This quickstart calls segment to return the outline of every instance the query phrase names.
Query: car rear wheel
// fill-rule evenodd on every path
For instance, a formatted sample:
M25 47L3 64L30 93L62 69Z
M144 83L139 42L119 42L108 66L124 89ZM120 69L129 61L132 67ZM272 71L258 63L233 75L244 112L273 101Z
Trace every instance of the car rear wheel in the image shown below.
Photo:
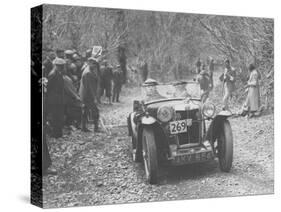
M145 170L146 177L147 181L151 184L155 184L157 183L158 173L158 162L156 145L154 133L152 129L148 128L144 128L142 136L142 152Z
M228 120L227 120L223 122L222 128L223 128L221 133L218 139L218 153L219 163L221 171L228 172L229 172L232 166L233 156L233 139L232 130L230 124Z

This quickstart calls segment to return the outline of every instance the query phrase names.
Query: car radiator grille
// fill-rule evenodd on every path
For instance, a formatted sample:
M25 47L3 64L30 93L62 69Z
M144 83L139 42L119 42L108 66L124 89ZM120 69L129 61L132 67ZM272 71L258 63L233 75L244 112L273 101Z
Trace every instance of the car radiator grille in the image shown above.
M199 112L197 108L196 110L182 111L176 111L176 116L180 115L180 119L178 120L188 119L192 119L192 126L188 127L187 132L185 133L181 133L177 135L178 137L179 143L180 145L185 144L194 143L198 143L199 141L199 128L200 122L196 120L198 120L196 113Z

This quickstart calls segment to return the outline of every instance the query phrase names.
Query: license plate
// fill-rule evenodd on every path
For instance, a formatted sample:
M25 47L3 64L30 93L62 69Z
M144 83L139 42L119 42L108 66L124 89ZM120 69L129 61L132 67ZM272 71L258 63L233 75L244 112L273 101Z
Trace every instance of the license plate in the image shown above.
M176 159L176 162L180 164L181 163L185 163L200 162L207 161L211 159L212 157L212 153L210 152L202 152L200 153L190 154L178 156Z
M170 129L170 133L172 134L176 134L183 133L187 131L187 127L191 126L192 124L192 119L184 119L186 120L182 120L174 121L169 123Z

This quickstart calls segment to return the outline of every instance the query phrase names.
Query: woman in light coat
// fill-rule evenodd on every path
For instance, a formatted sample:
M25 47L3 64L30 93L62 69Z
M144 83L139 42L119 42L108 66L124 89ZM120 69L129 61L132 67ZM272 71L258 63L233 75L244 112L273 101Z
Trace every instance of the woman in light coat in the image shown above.
M248 112L249 116L251 117L259 110L260 106L260 102L259 85L259 74L254 65L252 63L249 67L250 75L249 79L247 83L248 94L244 106L244 112Z

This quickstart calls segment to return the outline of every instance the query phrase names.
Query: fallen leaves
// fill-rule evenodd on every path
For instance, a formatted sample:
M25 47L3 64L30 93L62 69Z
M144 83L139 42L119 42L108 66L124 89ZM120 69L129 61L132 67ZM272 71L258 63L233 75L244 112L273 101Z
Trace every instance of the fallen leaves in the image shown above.
M159 185L149 185L144 178L144 171L142 163L133 163L130 151L131 142L126 128L117 128L111 129L111 135L104 133L85 133L74 129L67 135L59 139L48 138L53 166L58 170L58 175L43 177L45 207L60 207L93 205L167 200L176 199L199 198L240 195L245 194L258 194L273 191L273 115L259 117L249 122L243 118L231 119L234 138L234 168L230 174L220 173L217 160L210 164L206 164L183 167L162 168ZM129 111L131 111L133 96L121 98L123 102L102 108L102 111L106 124L119 124L125 121ZM266 184L268 188L265 188L259 184ZM253 185L252 181L259 182Z

